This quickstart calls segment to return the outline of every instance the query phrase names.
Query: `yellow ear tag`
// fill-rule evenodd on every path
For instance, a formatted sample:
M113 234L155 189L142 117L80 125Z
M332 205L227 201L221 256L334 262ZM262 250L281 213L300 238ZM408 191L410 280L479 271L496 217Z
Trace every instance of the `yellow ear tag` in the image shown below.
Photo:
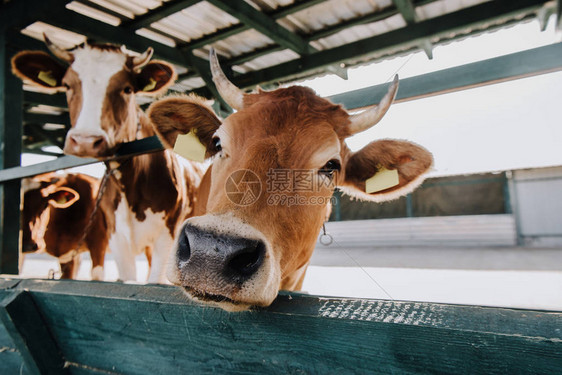
M153 90L156 86L157 82L152 78L150 78L150 82L144 87L142 91L149 91Z
M190 132L184 135L178 135L173 151L183 157L194 161L201 162L205 160L206 147L201 143L195 134L194 130L191 130Z
M57 83L56 79L52 76L52 72L50 71L40 71L37 77L40 80L52 87L54 87L58 84Z
M389 170L385 168L380 168L376 174L370 178L366 180L366 193L370 194L390 188L395 186L399 184L399 176L397 170Z

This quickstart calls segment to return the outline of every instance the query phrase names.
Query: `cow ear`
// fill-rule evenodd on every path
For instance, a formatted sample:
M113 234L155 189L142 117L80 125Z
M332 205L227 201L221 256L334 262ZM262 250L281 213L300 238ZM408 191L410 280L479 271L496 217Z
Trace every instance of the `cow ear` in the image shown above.
M166 148L174 148L179 135L192 134L198 139L202 146L206 151L204 156L209 157L213 155L212 139L214 134L221 124L221 122L210 107L204 103L203 99L191 94L190 96L174 96L165 98L152 103L147 112L158 136Z
M48 54L41 51L23 51L16 54L12 59L12 70L14 74L23 80L27 80L35 85L48 88L57 89L63 88L62 81L66 71L66 68Z
M359 151L351 154L345 162L345 171L342 182L338 184L343 191L359 199L379 202L392 200L409 193L419 186L432 165L433 161L432 154L424 148L411 142L395 140L380 140L369 144Z
M56 208L67 208L71 206L80 199L80 195L76 190L66 187L59 187L52 193L48 196L48 200L49 204Z
M162 61L153 60L146 64L136 76L136 93L154 96L165 93L169 86L173 84L177 78L176 72L172 65Z

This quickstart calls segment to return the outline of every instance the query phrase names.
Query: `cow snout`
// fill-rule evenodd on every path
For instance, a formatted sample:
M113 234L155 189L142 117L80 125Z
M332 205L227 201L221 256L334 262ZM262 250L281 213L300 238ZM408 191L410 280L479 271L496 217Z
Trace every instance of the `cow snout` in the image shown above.
M167 274L169 281L182 287L187 296L197 301L220 307L228 311L242 311L254 306L269 306L277 295L281 279L279 263L273 247L264 234L248 223L241 220L230 213L215 215L211 214L191 218L186 221L179 232L174 251L171 256Z
M106 156L108 149L108 144L106 138L102 135L91 135L71 134L69 133L65 144L65 148L64 152L67 154L86 157L93 157Z
M240 237L230 234L215 233L186 223L178 240L177 259L181 274L190 279L204 277L208 280L215 279L219 283L229 283L241 284L250 279L260 269L265 259L266 247L262 240Z

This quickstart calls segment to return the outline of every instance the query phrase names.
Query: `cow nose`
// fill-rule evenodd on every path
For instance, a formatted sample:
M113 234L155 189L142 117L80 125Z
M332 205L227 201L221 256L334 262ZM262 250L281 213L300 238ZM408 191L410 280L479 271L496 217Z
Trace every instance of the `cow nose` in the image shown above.
M89 135L73 134L69 134L65 147L65 153L80 156L90 156L94 157L99 156L103 156L106 152L108 148L106 138L102 135Z
M241 237L230 234L219 234L186 224L183 229L178 241L177 255L178 263L181 272L192 276L212 273L211 277L215 276L230 281L243 282L249 279L257 272L264 261L266 247L262 240Z

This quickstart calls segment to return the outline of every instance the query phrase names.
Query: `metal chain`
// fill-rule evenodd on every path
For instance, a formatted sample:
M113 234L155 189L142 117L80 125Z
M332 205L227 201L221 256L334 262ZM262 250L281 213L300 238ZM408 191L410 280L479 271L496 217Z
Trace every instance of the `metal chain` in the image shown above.
M107 186L107 183L110 177L115 173L116 169L112 169L109 164L109 162L104 162L106 169L99 187L94 208L91 213L87 224L82 235L82 236L75 249L72 251L73 257L76 256L84 242L93 224L95 216L98 210L104 193Z

